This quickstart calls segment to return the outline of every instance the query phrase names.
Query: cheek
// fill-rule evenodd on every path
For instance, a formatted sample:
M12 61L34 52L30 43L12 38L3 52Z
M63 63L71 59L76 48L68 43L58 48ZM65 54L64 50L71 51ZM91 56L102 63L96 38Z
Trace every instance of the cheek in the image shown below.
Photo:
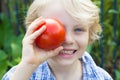
M87 32L86 34L77 36L76 37L77 45L78 43L80 47L82 47L86 48L88 44L89 36Z
M89 36L87 35L83 35L85 36L77 36L76 39L76 44L79 50L78 51L78 55L76 55L80 58L81 58L84 52L85 52L88 45Z

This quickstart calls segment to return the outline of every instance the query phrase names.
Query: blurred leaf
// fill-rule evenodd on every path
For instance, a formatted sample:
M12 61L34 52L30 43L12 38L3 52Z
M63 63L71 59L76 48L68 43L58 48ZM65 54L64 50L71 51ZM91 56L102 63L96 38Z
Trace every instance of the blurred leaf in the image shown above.
M16 44L17 43L13 43L11 44L12 52L12 57L15 58L16 58L21 55L21 49L20 45Z
M2 61L6 59L7 57L6 53L2 50L0 50L0 61Z
M2 61L4 62L0 62L0 80L6 72L8 67L7 65L7 61L5 60Z
M86 51L90 53L92 48L92 45L88 45Z
M117 71L115 71L116 75L116 80L120 80L120 71L115 70Z
M113 9L112 9L107 12L109 13L116 13L117 14L119 12Z

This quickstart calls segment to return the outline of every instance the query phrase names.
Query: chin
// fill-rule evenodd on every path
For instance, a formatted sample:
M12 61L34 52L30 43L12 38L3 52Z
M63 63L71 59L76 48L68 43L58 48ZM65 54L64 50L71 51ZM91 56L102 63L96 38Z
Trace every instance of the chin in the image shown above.
M75 65L73 64L79 60L79 58L75 59L76 58L72 59L62 59L56 58L58 59L52 59L52 62L53 60L55 64L61 66L66 66Z

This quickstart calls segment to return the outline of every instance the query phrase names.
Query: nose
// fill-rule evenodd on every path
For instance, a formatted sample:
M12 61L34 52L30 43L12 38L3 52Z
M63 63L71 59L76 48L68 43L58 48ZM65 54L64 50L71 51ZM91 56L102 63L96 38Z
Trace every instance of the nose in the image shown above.
M66 33L66 35L64 43L65 44L69 45L73 44L74 39L72 35L70 33Z

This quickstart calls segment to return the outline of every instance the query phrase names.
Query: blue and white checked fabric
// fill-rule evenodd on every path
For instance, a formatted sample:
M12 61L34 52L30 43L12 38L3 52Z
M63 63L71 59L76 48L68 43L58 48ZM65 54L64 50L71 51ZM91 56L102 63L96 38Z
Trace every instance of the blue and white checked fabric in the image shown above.
M90 55L88 54L90 53L85 52L81 59L83 63L82 62L83 68L83 75L82 80L113 80L109 74L103 69L97 66ZM40 65L34 72L30 78L30 80L56 80L48 65L48 64L46 61ZM3 77L2 80L11 80L9 79L12 74L15 70L17 66L14 67L7 72Z

